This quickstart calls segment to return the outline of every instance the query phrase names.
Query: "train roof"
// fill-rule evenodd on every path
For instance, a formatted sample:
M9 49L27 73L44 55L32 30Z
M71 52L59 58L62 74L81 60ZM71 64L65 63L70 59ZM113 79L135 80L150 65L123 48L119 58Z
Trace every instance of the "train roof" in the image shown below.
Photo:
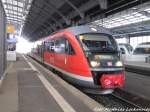
M53 32L50 36L57 34L57 33L65 31L69 31L70 32L76 36L81 34L92 33L101 33L110 34L111 35L110 31L109 30L105 28L100 26L90 25L83 25L79 26L75 26L64 29L56 32ZM44 41L48 39L49 37L49 36L41 39L39 40Z
M74 35L78 35L88 33L100 33L111 34L109 30L103 27L90 25L80 25L82 26L78 26L70 27L64 30L67 30L73 33Z

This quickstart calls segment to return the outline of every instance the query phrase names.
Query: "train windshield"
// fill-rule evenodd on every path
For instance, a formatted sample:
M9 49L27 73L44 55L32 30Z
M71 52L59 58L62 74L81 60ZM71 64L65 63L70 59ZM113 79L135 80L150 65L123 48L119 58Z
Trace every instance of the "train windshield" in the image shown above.
M95 52L109 53L113 53L117 52L117 45L115 41L112 36L108 35L100 34L83 34L78 36L81 43L83 47L84 51Z

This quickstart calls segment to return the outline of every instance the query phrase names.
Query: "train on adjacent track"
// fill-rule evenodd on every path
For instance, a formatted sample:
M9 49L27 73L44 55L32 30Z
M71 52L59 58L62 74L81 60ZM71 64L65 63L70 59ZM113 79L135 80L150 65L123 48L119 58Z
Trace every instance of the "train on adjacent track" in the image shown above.
M87 92L97 94L107 94L112 93L115 88L122 88L124 85L125 81L124 66L121 60L120 52L117 44L115 40L111 34L106 28L87 25L84 25L80 26L76 26L68 28L65 29L57 32L47 37L42 39L37 42L38 43L37 47L33 48L30 54L31 57L48 66L60 72L61 77L63 78L74 85L81 87L85 92Z

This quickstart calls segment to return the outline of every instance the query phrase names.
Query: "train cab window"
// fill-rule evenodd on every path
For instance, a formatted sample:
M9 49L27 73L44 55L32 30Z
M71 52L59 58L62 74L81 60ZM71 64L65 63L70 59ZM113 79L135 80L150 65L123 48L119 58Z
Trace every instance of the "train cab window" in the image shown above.
M70 55L74 55L75 53L75 52L72 46L69 42L70 41L66 40L66 53Z
M64 38L60 38L56 40L55 41L55 48L54 49L55 53L65 54L65 49L66 39Z
M125 49L124 48L120 48L121 53L124 54L125 54Z
M58 38L60 39L55 40L55 44L54 51L56 53L64 54L73 55L75 54L75 52L72 46L66 38L62 37Z

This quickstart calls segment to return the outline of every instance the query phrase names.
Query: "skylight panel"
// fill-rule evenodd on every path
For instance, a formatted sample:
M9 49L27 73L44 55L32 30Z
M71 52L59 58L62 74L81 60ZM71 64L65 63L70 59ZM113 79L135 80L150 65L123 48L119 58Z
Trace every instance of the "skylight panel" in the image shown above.
M7 22L9 22L9 24L13 24L15 21L15 25L17 23L19 25L20 25L18 28L22 25L24 24L24 22L25 18L28 13L31 6L32 0L28 0L28 2L29 3L24 3L27 2L27 0L2 0L5 11L6 12ZM23 15L24 13L24 17Z
M144 11L146 11L150 13L150 9L148 4L146 7L141 7L137 6L139 7L134 9L136 10L132 10L132 8L125 11L120 12L116 14L109 16L108 17L103 19L103 22L99 21L101 20L95 22L98 23L96 24L103 25L108 28L118 27L119 26L126 25L134 23L142 22L143 21L150 20L150 17L147 16L139 12Z
M7 7L5 4L4 6L5 10Z
M23 7L23 3L22 2L18 2L18 6Z
M8 11L9 13L13 13L15 11L9 10Z
M12 4L12 0L6 0L6 2Z
M135 13L137 14L134 14L134 16L139 17L143 15L139 13Z
M15 18L10 16L11 17L6 17L9 19L18 21L16 20L21 21L23 20L19 18Z
M9 9L12 9L12 5L7 5L8 10Z
M130 24L132 22L130 21L125 20L127 21L122 21L121 24L126 25L126 24Z
M17 5L17 1L13 1L13 5Z
M18 8L18 11L22 12L24 10L22 8Z
M13 10L16 10L17 12L18 7L17 6L13 6Z
M150 8L149 7L144 10L145 11L150 11Z
M5 1L7 0L2 0L3 3L7 2Z
M131 15L132 16L130 16L124 17L129 20L135 17Z
M31 6L32 5L28 5L27 8L27 10L29 10Z

